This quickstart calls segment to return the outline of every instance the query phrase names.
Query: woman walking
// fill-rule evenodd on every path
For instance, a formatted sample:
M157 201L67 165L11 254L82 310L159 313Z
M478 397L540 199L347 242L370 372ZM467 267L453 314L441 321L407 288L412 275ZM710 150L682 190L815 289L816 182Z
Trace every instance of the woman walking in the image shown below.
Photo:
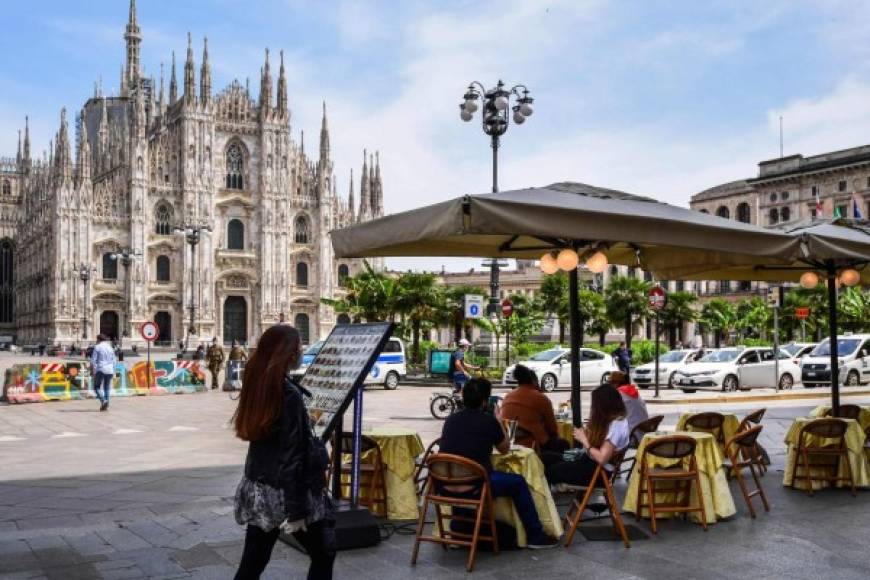
M250 442L244 473L235 495L235 517L238 524L247 526L243 555L235 579L242 580L259 578L269 561L272 550L282 528L293 535L306 550L311 559L308 580L331 580L335 551L334 522L331 503L325 490L325 473L328 463L328 454L322 442L313 435L303 400L304 389L289 379L286 373L298 367L301 359L301 345L299 331L288 325L277 325L268 329L259 340L256 351L247 363L238 407L233 418L237 437Z

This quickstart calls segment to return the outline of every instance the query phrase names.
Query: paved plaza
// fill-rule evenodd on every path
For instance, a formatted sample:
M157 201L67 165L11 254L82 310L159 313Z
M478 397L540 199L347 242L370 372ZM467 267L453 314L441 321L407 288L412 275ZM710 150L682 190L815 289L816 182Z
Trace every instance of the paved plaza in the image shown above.
M242 470L246 446L235 438L227 425L234 408L233 394L212 392L190 395L114 399L108 413L100 413L94 400L22 405L0 405L0 578L231 578L241 554L243 530L233 522L231 497ZM726 409L741 414L760 405L769 407L762 441L771 454L773 468L763 480L772 502L772 511L752 521L733 483L738 515L703 532L699 526L680 522L663 523L658 537L633 542L629 551L616 542L576 540L572 548L479 555L474 578L580 577L609 578L705 578L755 576L774 578L868 578L870 571L865 542L870 529L870 494L861 491L856 499L843 491L827 491L810 498L805 494L781 488L781 473L785 458L783 435L794 416L804 415L826 399L820 399L785 403L736 402L723 405L659 404L654 411L666 414L664 425L674 427L680 411ZM409 566L413 537L408 527L383 530L394 533L376 548L339 553L336 578L463 578L466 553L424 544L417 567ZM428 415L429 387L402 387L392 393L375 388L366 392L364 426L401 425L418 430L426 444L440 433L441 423ZM266 578L304 578L307 561L302 555L279 542ZM849 397L848 402L869 403L870 396ZM567 399L567 391L551 396L557 402ZM556 496L563 511L568 498ZM636 525L647 532L646 522Z

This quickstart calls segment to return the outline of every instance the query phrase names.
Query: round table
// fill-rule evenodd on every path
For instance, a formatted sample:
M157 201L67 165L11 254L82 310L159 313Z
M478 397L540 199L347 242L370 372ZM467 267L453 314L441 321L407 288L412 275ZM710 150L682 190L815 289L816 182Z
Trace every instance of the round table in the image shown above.
M416 487L414 483L415 460L425 449L418 433L410 429L399 427L378 427L362 432L377 442L381 450L383 460L387 467L386 479L387 495L387 517L391 520L412 520L418 518ZM361 455L361 461L365 462L371 452Z
M573 434L574 427L572 421L568 420L557 420L557 425L559 438L569 443L572 448L576 445Z
M865 435L859 423L853 419L840 419L848 423L848 428L846 434L846 445L849 452L849 462L856 487L870 487L870 463L864 449ZM786 464L783 476L783 485L805 490L807 489L807 480L799 480L795 483L792 479L792 471L797 457L796 450L801 429L816 418L799 417L795 419L786 435L784 440L788 445ZM813 490L821 489L830 485L828 482L812 481ZM845 476L845 465L841 464L838 472L839 476ZM807 440L812 443L818 443L818 437L810 436ZM847 487L849 483L839 482L837 487Z
M861 406L859 415L858 422L862 430L866 431L869 426L870 428L870 406ZM811 417L823 417L830 411L831 407L824 405L815 408L810 414Z
M722 413L724 420L722 429L725 443L736 434L739 428L740 421L736 415L731 413ZM694 412L689 412L681 414L676 427L676 431L686 431L705 432L704 430L687 427L686 423L691 416L698 414ZM719 446L724 458L725 454L724 445Z
M676 435L683 435L691 437L696 440L695 457L700 474L701 486L708 525L736 514L736 509L723 466L723 454L710 433L685 431L677 431L673 433L658 432L646 434L641 441L637 451L637 466L632 472L623 506L626 512L637 513L638 497L640 482L639 472L644 451L648 443L658 438ZM650 457L648 464L652 467L669 467L676 461ZM657 492L656 497L662 501L674 501L667 492ZM692 486L690 505L697 505L696 487ZM701 520L700 512L690 513L690 518L698 524ZM648 517L648 513L645 509L641 517ZM663 513L661 517L671 517L672 514Z

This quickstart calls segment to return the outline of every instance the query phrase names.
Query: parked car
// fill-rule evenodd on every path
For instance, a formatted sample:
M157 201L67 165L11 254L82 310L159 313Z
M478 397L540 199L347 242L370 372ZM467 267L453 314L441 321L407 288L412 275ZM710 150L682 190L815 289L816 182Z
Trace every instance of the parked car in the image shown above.
M698 360L703 354L703 349L684 349L670 351L659 356L659 385L674 388L674 380L677 369ZM651 361L634 369L632 373L632 380L639 388L648 388L654 385L655 361Z
M817 343L803 343L794 342L781 346L781 348L790 354L796 364L800 364L800 361L811 352L817 345Z
M870 334L840 335L837 340L837 347L839 363L839 381L846 386L856 386L870 383ZM811 353L803 358L801 362L801 375L803 384L809 388L830 384L831 377L830 360L830 339L826 338L813 349Z
M390 337L365 380L363 385L380 385L389 390L394 390L398 387L401 380L407 375L406 356L403 342L398 338ZM298 379L302 377L323 346L324 341L318 341L310 346L304 351L300 367L291 373L293 377Z
M538 377L541 387L545 391L550 392L561 386L566 388L571 386L571 376L570 353L568 349L558 347L538 353L527 360L518 363L530 368ZM581 387L596 387L608 381L612 371L618 370L611 356L601 351L587 348L580 348L580 381ZM510 385L516 384L513 374L515 365L507 368L503 375L503 383Z
M675 383L683 392L692 393L698 390L720 390L724 392L757 388L774 388L778 385L780 389L791 389L800 375L800 368L786 351L780 349L778 377L774 379L775 362L773 349L761 347L733 347L711 351L697 362L680 368L676 372Z

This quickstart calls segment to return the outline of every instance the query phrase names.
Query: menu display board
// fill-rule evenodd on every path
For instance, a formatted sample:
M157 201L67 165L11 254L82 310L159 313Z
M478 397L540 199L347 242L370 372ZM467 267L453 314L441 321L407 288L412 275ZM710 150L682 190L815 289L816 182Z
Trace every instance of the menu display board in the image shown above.
M308 411L315 434L325 441L329 438L337 420L345 411L371 369L393 330L393 324L386 322L344 325L335 326L316 357L309 366L299 383L312 394L311 398L306 401Z

